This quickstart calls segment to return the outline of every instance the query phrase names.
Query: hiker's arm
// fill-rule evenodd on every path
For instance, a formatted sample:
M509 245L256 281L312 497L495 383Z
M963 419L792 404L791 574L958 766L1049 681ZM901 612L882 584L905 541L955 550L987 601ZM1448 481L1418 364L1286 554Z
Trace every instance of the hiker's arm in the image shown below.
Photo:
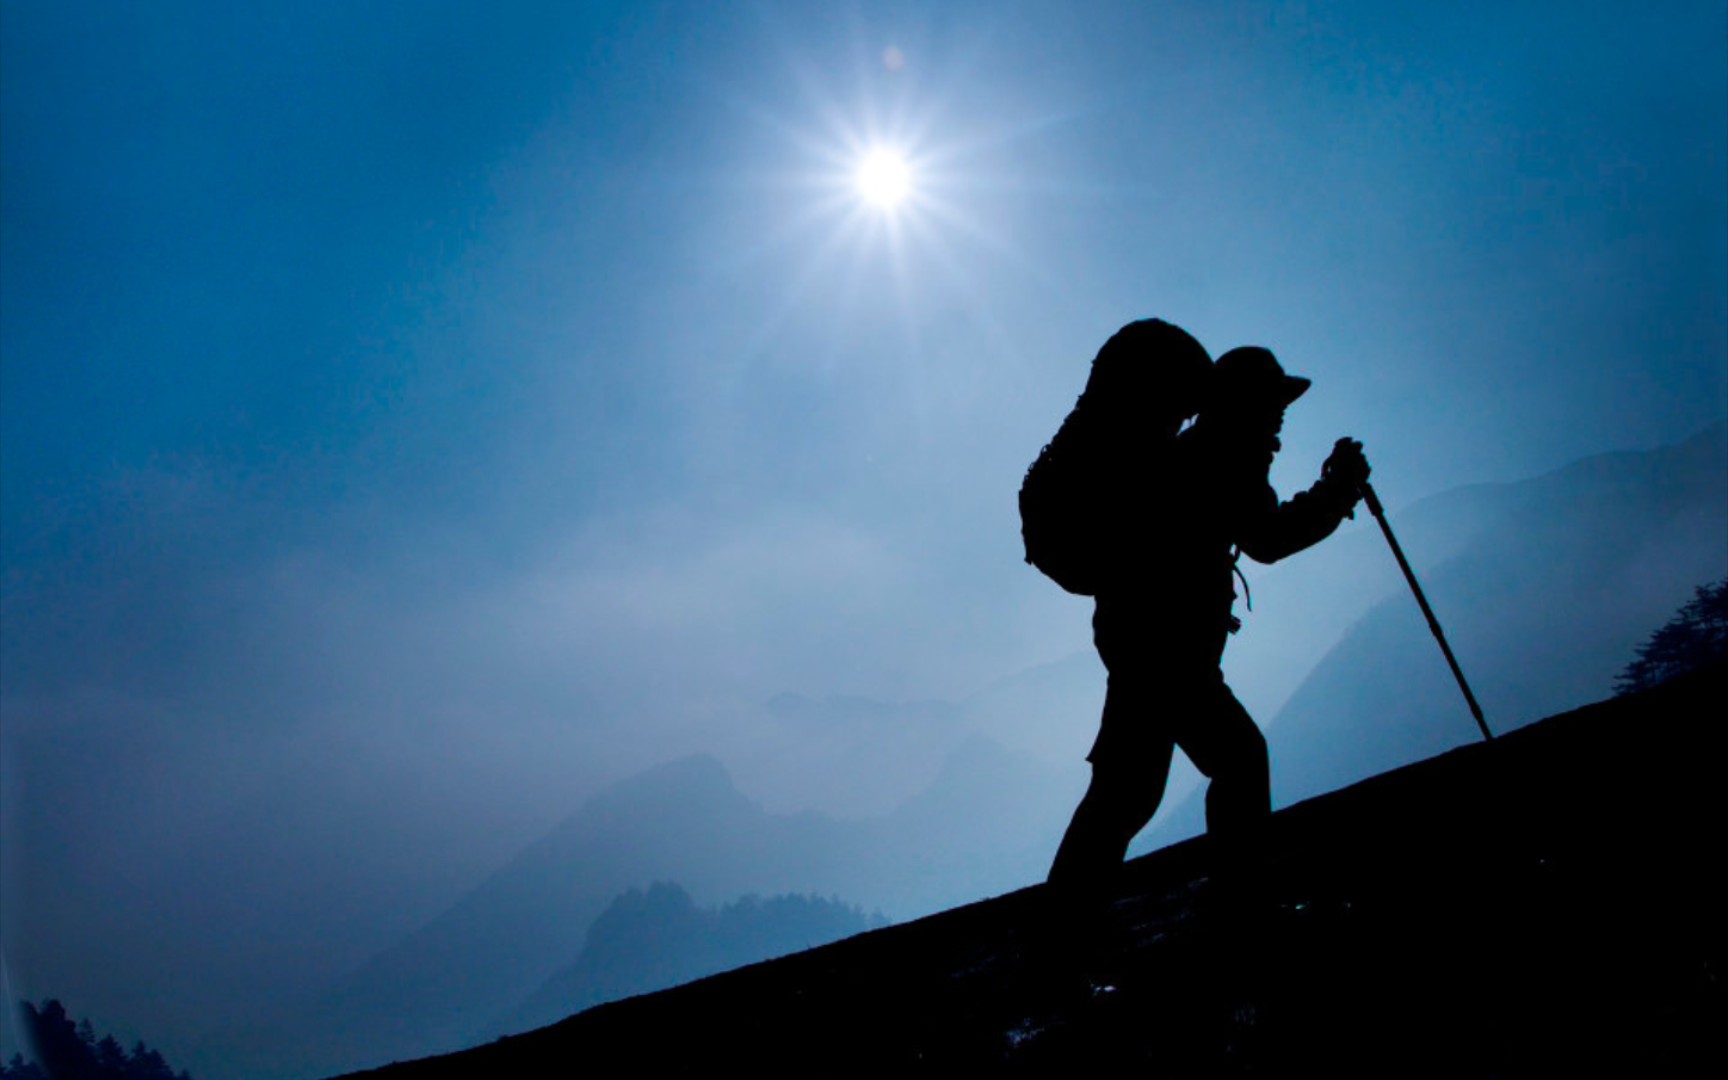
M1369 468L1361 452L1361 444L1349 439L1340 439L1323 467L1321 478L1307 490L1280 504L1272 495L1265 510L1250 517L1237 541L1242 551L1257 562L1271 563L1316 544L1331 534L1346 517L1351 517L1363 483L1368 478Z

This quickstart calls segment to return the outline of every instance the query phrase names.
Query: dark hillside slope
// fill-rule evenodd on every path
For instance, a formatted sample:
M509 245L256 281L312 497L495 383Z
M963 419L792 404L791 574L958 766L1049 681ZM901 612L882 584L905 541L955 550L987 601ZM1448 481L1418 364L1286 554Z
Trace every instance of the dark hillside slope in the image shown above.
M1719 425L1687 442L1652 453L1600 455L1536 480L1509 486L1494 524L1422 579L1493 728L1498 733L1607 694L1638 645L1686 600L1695 586L1717 580L1728 570L1728 428ZM1276 803L1284 805L1456 746L1478 737L1441 654L1407 590L1400 590L1373 607L1318 664L1267 729L1274 765Z
M1130 1065L1153 1074L1555 1075L1602 1070L1654 1075L1724 1075L1725 981L1721 707L1728 698L1728 671L1717 668L1640 695L1601 702L1281 810L1273 819L1267 903L1245 910L1218 904L1204 840L1188 841L1129 863L1116 898L1077 957L1075 932L1051 933L1044 890L1037 887L676 988L591 1009L547 1028L460 1053L365 1073L390 1080L557 1075L629 1065L695 1071L726 1061L780 1072L898 1067L1042 1072L1088 1065Z

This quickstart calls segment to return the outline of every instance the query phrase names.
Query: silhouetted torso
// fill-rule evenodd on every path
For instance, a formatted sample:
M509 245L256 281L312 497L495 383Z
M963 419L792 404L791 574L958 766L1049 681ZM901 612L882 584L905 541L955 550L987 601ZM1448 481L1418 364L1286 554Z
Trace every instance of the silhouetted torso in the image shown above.
M1230 626L1236 549L1268 564L1311 545L1329 535L1354 503L1352 492L1325 481L1281 504L1267 477L1279 442L1276 433L1200 423L1186 430L1161 451L1131 458L1112 471L1111 483L1118 505L1111 572L1098 594L1100 651L1115 652L1116 643L1150 646L1136 654L1136 664L1175 652L1188 664L1209 660L1215 667Z

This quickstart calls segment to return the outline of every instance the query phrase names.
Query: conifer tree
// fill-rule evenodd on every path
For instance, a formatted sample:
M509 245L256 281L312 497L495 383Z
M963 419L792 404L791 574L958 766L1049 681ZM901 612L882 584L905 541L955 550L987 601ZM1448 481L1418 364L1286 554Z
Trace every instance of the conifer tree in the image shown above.
M1622 694L1650 689L1678 675L1728 660L1728 577L1714 584L1698 586L1694 591L1694 598L1682 607L1670 621L1651 635L1617 679L1616 692Z

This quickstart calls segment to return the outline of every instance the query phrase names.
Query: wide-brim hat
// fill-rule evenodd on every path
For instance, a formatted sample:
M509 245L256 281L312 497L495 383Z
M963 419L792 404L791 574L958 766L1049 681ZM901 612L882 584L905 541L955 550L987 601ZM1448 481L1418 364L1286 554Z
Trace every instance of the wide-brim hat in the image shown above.
M1220 356L1214 364L1212 375L1215 399L1225 401L1266 401L1287 407L1311 387L1311 379L1287 374L1269 349L1255 346L1245 346L1233 349Z

